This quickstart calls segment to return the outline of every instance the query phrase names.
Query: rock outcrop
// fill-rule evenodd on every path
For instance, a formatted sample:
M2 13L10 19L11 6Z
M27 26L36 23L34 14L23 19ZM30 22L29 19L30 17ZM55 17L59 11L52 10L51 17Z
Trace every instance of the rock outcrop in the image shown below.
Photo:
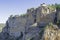
M3 29L3 30L1 35L3 36L4 35L4 37L2 37L2 39L1 40L55 40L56 39L56 40L59 40L60 37L60 33L59 32L60 32L60 30L59 27L57 25L54 25L56 21L57 22L57 20L60 20L59 17L60 16L59 14L60 12L59 12L60 10L59 11L56 11L56 9L52 10L48 7L49 6L43 3L42 5L35 9L33 8L27 10L27 13L23 15L20 16L19 15L16 15L14 16L12 15L9 17L9 19L7 20L6 25ZM48 27L47 28L44 26L49 25L50 22L52 22L53 24L51 27L50 26ZM58 14L57 13L58 12ZM57 10L58 10L58 9ZM58 16L57 16L58 15ZM46 29L45 28L46 28ZM57 38L58 37L58 38Z
M49 24L45 29L44 34L44 38L42 39L47 40L60 40L60 30L57 25Z

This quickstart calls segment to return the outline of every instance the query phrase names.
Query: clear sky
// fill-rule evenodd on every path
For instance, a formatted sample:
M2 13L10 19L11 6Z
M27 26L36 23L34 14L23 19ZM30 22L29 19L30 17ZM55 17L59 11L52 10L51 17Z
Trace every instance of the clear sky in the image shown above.
M39 5L43 3L50 4L59 3L60 5L60 0L0 0L0 23L5 23L9 16L12 15L17 15L18 14L19 15L25 13L26 13L27 9L34 7L38 7Z

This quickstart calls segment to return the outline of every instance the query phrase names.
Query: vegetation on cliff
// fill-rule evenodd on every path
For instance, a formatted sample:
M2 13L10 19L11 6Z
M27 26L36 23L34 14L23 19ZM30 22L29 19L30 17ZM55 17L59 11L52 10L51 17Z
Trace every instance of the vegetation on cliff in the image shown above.
M48 5L48 6L51 10L55 10L56 8L59 9L60 9L60 4L51 4L53 5Z
M0 23L0 32L1 32L3 28L5 25L6 24Z
M55 4L55 7L59 9L60 9L60 4Z

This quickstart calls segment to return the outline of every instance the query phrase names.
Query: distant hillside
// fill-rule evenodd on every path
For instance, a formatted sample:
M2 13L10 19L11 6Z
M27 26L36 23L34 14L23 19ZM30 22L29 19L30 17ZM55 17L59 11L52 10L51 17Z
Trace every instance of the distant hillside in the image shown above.
M4 23L0 23L0 31L1 33L2 29L5 25Z

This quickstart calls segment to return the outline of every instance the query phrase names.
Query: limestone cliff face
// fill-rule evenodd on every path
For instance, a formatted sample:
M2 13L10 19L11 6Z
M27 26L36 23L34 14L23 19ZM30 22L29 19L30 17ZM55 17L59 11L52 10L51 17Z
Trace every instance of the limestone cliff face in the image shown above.
M60 30L57 25L48 25L45 30L44 33L44 38L42 39L47 40L60 40Z
M24 34L26 22L26 17L18 16L19 17L15 16L11 18L10 18L7 20L9 28L8 28L10 36L11 35L15 35L13 36L17 37L22 34L20 33L23 32Z
M9 28L8 28L10 36L11 35L18 36L19 36L22 31L24 34L25 30L27 33L31 25L35 24L34 23L44 24L48 23L47 24L50 22L53 22L54 21L55 13L50 13L50 11L48 10L50 10L48 6L44 4L41 5L41 6L35 9L33 8L27 10L27 12L26 16L9 16L11 17L7 20ZM18 35L16 35L16 34L17 34Z
M6 23L6 27L3 29L3 33L7 33L9 36L8 36L10 38L12 37L14 38L14 40L16 40L17 39L18 40L19 39L19 40L55 40L55 39L57 36L60 37L60 36L58 36L58 35L60 35L58 27L57 29L56 28L54 28L55 26L54 24L52 29L49 27L47 29L45 29L45 26L48 25L51 21L53 23L58 21L55 21L55 18L57 18L57 20L60 20L58 17L60 16L58 12L58 16L56 15L56 10L54 10L52 11L52 10L50 10L50 8L48 7L48 5L45 4L43 4L40 6L38 8L34 9L34 8L32 8L27 10L27 13L25 15L22 16L18 16L18 15L13 16L11 15L7 21ZM59 34L57 35L57 34ZM15 38L17 38L15 39ZM45 29L45 30L44 30ZM53 38L54 37L54 38Z

